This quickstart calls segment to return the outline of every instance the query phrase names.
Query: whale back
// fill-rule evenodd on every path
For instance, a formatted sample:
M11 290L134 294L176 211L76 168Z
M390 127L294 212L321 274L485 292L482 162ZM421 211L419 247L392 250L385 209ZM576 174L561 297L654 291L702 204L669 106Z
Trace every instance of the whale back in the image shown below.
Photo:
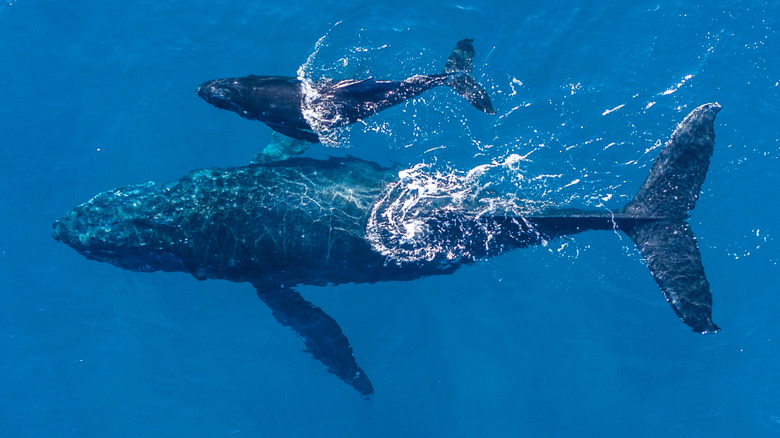
M365 238L365 225L372 206L388 182L398 175L393 170L352 158L317 160L298 158L275 163L223 169L205 169L192 171L180 180L167 184L150 183L125 187L100 194L88 202L75 208L55 224L55 236L90 258L108 262L134 271L183 270L200 279L212 278L274 284L297 283L316 284L377 281L369 269L354 270L355 265L382 266L383 258L372 250Z
M165 200L185 198L191 200L180 206L176 221L194 232L191 238L194 248L212 248L199 254L194 253L188 263L190 271L198 277L204 277L268 283L290 283L297 279L309 284L339 283L342 277L353 276L342 261L362 259L381 263L364 239L366 217L375 199L379 197L385 182L394 174L376 165L352 158L321 161L300 158L276 163L221 170L205 170L191 173L176 184Z

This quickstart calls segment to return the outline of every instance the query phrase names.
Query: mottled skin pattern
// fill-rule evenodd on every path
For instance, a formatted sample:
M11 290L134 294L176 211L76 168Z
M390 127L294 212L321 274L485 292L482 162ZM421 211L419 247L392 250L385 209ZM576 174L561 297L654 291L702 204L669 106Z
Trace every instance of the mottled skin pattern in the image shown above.
M562 236L595 229L624 231L633 239L670 304L683 321L699 333L719 330L711 319L712 299L693 232L685 221L698 196L714 145L713 121L720 105L708 104L697 108L681 123L659 156L634 200L616 212L573 210L545 211L523 217L478 215L465 211L443 209L426 212L420 218L426 243L461 249L462 254L454 258L442 253L425 259L406 262L378 252L374 238L383 239L381 231L368 236L367 224L374 213L382 197L398 180L397 171L352 158L325 160L299 159L227 169L194 170L177 182L161 185L150 183L108 191L77 207L54 224L54 236L91 259L108 262L134 271L187 271L199 279L209 278L252 283L278 320L301 335L309 352L332 372L366 396L374 392L372 385L355 361L350 345L336 322L289 287L301 284L318 285L416 279L425 275L446 274L477 259ZM382 240L384 244L403 250L404 241Z
M613 229L613 216L597 211L568 210L566 215L521 218L483 215L478 217L462 211L433 211L423 219L430 230L428 238L431 243L459 242L465 255L453 262L442 254L433 258L400 264L376 251L365 235L368 215L389 184L397 181L397 171L353 158L332 158L326 161L297 158L282 162L225 169L194 170L177 182L166 184L149 183L121 188L103 193L71 211L55 224L55 235L91 259L108 262L135 271L185 271L200 279L223 279L270 287L410 280L429 275L449 273L460 265L563 235L578 233L590 229Z
M56 224L56 235L90 258L109 262L127 269L142 271L187 271L199 279L220 279L272 286L304 284L316 285L413 279L435 271L434 267L420 271L401 268L373 250L364 235L367 217L387 183L397 178L397 171L352 158L323 161L299 158L277 163L226 169L207 169L193 171L177 182L163 185L151 183L121 188L101 194L70 212Z

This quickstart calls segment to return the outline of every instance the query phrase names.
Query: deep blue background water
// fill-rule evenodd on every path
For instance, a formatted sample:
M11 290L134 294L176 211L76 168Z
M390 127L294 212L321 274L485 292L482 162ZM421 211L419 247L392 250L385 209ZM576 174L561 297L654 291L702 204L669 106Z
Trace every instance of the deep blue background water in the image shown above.
M68 2L17 0L0 5L0 428L6 437L255 436L772 436L780 434L779 226L780 152L780 3L769 1L713 1L706 6L671 0L615 6L585 1L364 2L302 1L295 3L189 1ZM572 204L620 206L638 189L665 138L692 107L713 100L724 106L716 122L716 149L704 191L691 217L714 297L714 318L723 331L707 337L693 333L672 313L628 238L597 232L477 263L454 274L412 282L299 289L339 321L376 388L374 400L366 401L306 355L292 332L276 323L249 285L215 281L200 282L185 274L139 274L88 260L51 238L51 222L97 193L126 184L177 179L192 168L245 165L268 140L270 129L204 103L194 94L196 85L211 78L251 74L292 75L314 53L306 67L312 76L397 78L439 70L456 40L475 37L475 75L489 87L498 116L479 114L449 90L439 89L348 129L339 148L312 147L309 155L350 154L384 163L427 163L466 170L514 154L529 155L519 171L495 183L528 195Z

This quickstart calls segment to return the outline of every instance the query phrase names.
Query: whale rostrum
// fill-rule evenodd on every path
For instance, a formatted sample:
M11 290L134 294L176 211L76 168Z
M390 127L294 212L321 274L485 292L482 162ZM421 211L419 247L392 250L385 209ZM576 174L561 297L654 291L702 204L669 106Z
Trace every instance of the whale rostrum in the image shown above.
M413 280L424 276L446 274L476 260L588 230L621 230L634 241L663 294L681 320L695 331L705 333L719 330L711 318L712 300L696 240L686 220L697 199L712 155L714 142L714 119L721 106L713 102L694 109L678 126L658 156L644 184L626 206L613 210L560 209L475 211L464 204L419 203L414 213L406 208L413 203L399 198L406 181L399 171L354 158L331 158L327 160L300 158L235 168L194 170L173 183L132 185L102 193L72 210L54 224L54 236L87 257L133 271L183 271L201 279L219 279L251 283L279 322L292 328L304 341L307 351L331 372L366 396L374 393L372 384L356 362L350 344L336 321L295 292L295 286Z

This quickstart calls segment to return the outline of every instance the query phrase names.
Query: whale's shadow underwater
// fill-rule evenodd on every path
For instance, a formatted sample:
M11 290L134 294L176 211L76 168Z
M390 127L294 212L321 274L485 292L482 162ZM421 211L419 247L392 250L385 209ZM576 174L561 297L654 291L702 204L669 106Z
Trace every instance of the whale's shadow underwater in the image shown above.
M107 262L131 271L184 271L202 280L210 278L252 283L279 323L292 328L303 339L307 351L326 366L328 370L366 396L374 393L372 384L356 362L351 346L336 321L295 292L294 286L411 280L425 276L447 274L475 260L589 230L620 230L633 240L669 304L685 324L701 334L719 330L711 318L712 299L695 238L686 220L697 199L708 168L714 145L714 119L721 105L705 104L692 111L678 126L658 156L646 180L630 203L614 211L565 209L533 211L522 214L479 212L447 205L423 209L405 217L397 207L407 204L398 197L402 184L398 171L353 158L322 160L298 158L280 162L232 168L195 170L173 183L132 185L103 193L75 208L54 224L54 238L69 245L89 259Z

